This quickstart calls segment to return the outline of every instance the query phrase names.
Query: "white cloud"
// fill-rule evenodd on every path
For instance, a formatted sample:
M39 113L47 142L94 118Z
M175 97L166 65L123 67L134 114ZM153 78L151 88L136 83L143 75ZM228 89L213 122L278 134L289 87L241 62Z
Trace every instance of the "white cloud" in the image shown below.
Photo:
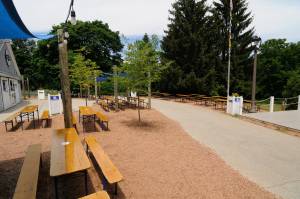
M112 29L126 35L138 35L146 32L149 33L162 34L167 27L169 11L171 4L176 0L75 0L75 9L79 20L92 20L99 19L109 24ZM299 0L249 0L249 6L255 18L253 25L255 26L257 34L262 36L264 39L281 37L286 38L292 41L296 41L300 40L300 11L300 4ZM52 25L57 24L65 20L70 0L53 0L49 1L43 0L14 0L15 5L21 17L30 30L34 32L41 31L46 31L50 30Z

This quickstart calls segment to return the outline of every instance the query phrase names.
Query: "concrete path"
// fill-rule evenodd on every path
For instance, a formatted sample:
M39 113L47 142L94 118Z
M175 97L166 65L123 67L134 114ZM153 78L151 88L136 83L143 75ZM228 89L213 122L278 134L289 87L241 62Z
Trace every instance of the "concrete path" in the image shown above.
M201 143L211 148L229 164L247 178L275 194L287 199L300 199L300 138L291 136L263 127L234 118L207 108L198 106L173 102L159 100L153 99L153 107L172 119L179 122L186 131L195 139Z
M298 130L300 130L300 111L296 110L297 111L284 111L271 113L269 112L255 113L247 114L246 116L275 124L287 127Z

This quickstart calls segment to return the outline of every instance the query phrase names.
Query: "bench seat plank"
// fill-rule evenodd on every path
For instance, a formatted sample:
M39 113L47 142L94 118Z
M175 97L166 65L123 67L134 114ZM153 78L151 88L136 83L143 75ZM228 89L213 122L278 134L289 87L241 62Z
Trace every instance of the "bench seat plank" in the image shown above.
M107 181L111 184L117 183L123 180L123 177L119 171L106 154L100 145L93 136L89 136L85 138L86 144L87 142L88 147L92 153L103 173Z
M97 192L93 194L80 198L81 199L110 199L110 198L107 192L105 191L100 191L98 192Z
M40 163L41 153L41 145L39 144L35 144L37 145L32 145L28 147L21 171L17 184L15 192L13 199L35 199L36 197L37 186L38 180Z

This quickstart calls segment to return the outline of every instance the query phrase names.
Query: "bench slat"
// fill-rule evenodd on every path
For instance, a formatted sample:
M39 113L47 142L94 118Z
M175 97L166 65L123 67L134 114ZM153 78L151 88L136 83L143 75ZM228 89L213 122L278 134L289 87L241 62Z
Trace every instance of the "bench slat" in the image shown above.
M40 163L41 153L41 145L39 144L35 144L37 145L32 145L28 147L21 171L17 184L15 192L13 199L35 199L36 197L37 186L38 180Z
M107 192L105 191L100 191L98 192L97 192L93 194L80 198L81 199L110 199L110 198Z
M119 171L106 154L100 145L93 136L89 136L85 138L85 140L89 148L97 162L103 173L107 181L111 184L113 184L119 182L123 180L123 177Z
M96 112L96 115L100 120L104 122L108 122L109 121L108 117L100 112Z

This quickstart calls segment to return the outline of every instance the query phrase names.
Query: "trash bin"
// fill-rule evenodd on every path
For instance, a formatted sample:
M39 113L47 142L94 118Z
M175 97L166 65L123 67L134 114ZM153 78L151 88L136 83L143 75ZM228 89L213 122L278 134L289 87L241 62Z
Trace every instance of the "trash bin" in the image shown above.
M242 115L243 109L243 97L239 97L231 96L233 97L229 97L227 104L227 113L233 115Z
M45 91L43 90L38 90L38 99L41 100L45 100Z

